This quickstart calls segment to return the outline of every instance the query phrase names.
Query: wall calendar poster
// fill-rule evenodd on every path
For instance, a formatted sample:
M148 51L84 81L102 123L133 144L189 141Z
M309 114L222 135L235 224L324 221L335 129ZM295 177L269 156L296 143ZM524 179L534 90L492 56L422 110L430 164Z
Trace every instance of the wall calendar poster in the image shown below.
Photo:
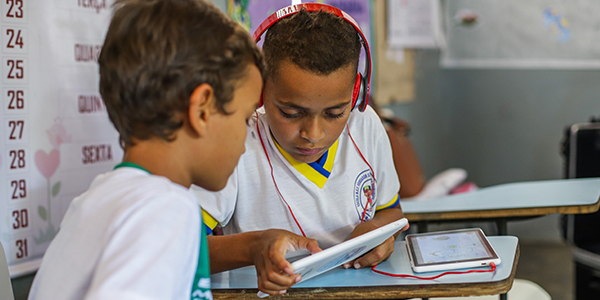
M1 34L0 72L1 76L0 145L0 240L6 252L11 278L35 271L39 266L42 257L50 242L59 230L60 222L72 199L86 190L95 176L109 170L121 160L123 152L118 143L118 135L109 120L98 90L99 76L97 61L111 16L112 0L0 0Z

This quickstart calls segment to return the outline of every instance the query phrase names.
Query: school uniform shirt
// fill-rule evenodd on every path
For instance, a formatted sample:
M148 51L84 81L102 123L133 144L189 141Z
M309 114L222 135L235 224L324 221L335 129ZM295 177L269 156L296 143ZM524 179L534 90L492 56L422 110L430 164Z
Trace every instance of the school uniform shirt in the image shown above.
M394 165L389 140L379 118L369 106L364 112L352 111L346 127L339 137L318 162L307 164L296 161L278 145L271 135L263 107L259 109L249 126L245 145L247 150L241 157L239 163L224 189L218 192L211 192L196 186L191 188L203 210L203 218L207 227L212 230L219 222L223 227L224 233L229 234L273 228L284 229L302 235L299 225L307 236L316 239L323 249L347 240L361 219L370 220L378 210L399 206L399 182ZM272 178L269 159L278 191ZM298 222L299 226L295 223L292 212ZM264 149L258 136L264 141ZM369 195L373 203L368 204ZM373 168L373 175L368 164Z
M186 188L176 184L164 177L151 175L142 169L123 167L96 177L87 191L72 201L64 217L58 233L47 250L30 292L29 299L189 299L198 262L201 237L201 213L193 195ZM201 261L208 273L208 252ZM200 292L208 299L212 299L209 290ZM210 288L209 278L200 282Z

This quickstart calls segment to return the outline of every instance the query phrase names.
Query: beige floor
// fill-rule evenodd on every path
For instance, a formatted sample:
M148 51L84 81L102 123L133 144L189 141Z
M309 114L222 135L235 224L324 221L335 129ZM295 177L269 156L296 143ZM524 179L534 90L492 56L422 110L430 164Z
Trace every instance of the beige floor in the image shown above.
M572 251L570 247L561 243L537 242L530 242L525 240L521 240L521 254L518 265L516 277L529 280L535 282L549 293L553 300L574 300L574 266L572 260Z

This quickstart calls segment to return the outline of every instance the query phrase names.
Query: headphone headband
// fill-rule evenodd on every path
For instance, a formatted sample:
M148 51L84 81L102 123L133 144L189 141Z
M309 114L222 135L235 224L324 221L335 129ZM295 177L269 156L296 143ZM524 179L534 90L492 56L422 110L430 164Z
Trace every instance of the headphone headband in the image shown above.
M351 24L359 35L361 44L365 50L366 58L365 69L361 78L360 92L358 91L356 102L361 101L355 105L361 112L365 110L368 102L370 88L371 68L371 56L368 44L366 39L357 22L347 13L335 7L328 5L316 3L306 3L302 4L292 5L280 9L265 19L257 28L252 37L257 42L260 40L265 31L275 23L284 18L297 13L303 8L310 12L320 11L327 12L342 18Z

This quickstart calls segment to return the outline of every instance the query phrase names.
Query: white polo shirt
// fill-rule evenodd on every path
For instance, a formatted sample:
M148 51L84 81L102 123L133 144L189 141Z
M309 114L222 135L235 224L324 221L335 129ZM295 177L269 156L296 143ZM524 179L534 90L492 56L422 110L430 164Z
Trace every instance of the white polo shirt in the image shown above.
M60 230L45 253L41 266L36 275L28 299L189 299L199 258L201 219L199 207L188 189L172 182L165 177L155 176L137 168L125 167L97 176L87 191L73 200L60 226Z
M369 106L364 112L352 111L346 127L334 145L328 150L319 163L306 164L298 162L277 145L269 131L264 109L259 109L256 116L250 123L246 140L246 151L241 158L225 189L218 192L210 192L194 185L191 189L203 209L203 218L206 225L212 229L219 223L224 227L225 234L276 228L288 230L301 235L301 231L292 216L292 212L306 236L317 240L323 249L348 239L356 225L373 217L377 210L398 206L399 183L388 138L379 118ZM280 196L271 175L271 168L265 150L268 154ZM367 205L369 193L372 197L373 205ZM375 188L371 169L368 164L372 167L375 177ZM259 138L259 133L264 141L264 149ZM354 139L356 146L352 142L350 135Z

